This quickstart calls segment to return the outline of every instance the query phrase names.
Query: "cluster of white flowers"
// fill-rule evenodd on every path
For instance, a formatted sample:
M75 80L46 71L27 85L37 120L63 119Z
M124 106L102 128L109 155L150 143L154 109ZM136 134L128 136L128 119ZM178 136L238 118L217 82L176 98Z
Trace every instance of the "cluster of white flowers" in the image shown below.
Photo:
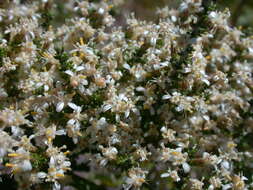
M114 16L124 1L120 0L67 0L63 2L55 0L43 0L29 1L14 0L1 3L0 10L0 176L13 176L17 189L59 189L69 186L76 189L83 189L85 185L93 184L90 189L100 185L105 188L126 189L178 189L207 190L222 189L247 190L253 187L253 36L247 35L240 29L229 25L230 10L218 11L212 2L207 0L183 0L177 10L166 7L157 11L157 21L149 22L136 19L133 13L127 17L125 23L121 25Z

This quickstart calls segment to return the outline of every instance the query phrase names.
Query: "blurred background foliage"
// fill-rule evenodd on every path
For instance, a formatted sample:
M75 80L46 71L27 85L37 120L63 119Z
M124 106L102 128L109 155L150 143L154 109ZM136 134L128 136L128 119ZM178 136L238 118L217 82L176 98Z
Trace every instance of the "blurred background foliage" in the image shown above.
M122 6L115 9L114 15L117 19L117 23L120 25L124 25L125 21L124 17L128 15L133 11L138 19L151 21L156 19L155 12L160 8L167 6L176 9L182 0L117 0L124 2ZM235 26L240 26L243 28L253 27L253 0L201 0L204 1L212 1L217 4L218 10L223 10L227 7L231 13L231 24ZM67 14L64 10L64 4L69 1L75 1L77 0L54 0L56 4L57 11L56 15L59 17L55 20L60 21L57 23L53 23L57 25L64 22L64 20L71 18L72 15ZM30 3L36 0L19 0L23 3ZM0 0L0 6L2 2L4 5L7 2L13 0ZM84 1L97 2L103 0L84 0ZM77 1L81 1L83 0L79 0Z
M244 28L249 27L253 27L253 0L213 0L217 5L219 10L223 10L228 7L231 12L231 24L237 26L241 26ZM129 12L135 12L135 14L138 18L142 19L151 20L155 19L154 15L156 10L160 7L168 6L172 8L176 8L181 1L182 0L126 0L124 6L124 10L128 11Z

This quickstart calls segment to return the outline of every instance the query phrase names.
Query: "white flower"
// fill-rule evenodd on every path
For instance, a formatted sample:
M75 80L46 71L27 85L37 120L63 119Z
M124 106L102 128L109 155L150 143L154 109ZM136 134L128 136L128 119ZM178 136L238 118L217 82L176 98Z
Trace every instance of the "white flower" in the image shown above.
M126 180L126 186L125 184L124 188L126 190L130 189L133 185L134 188L139 188L145 181L145 179L147 171L140 170L142 169L140 168L133 168L129 170L128 174L128 178Z
M177 171L175 170L171 171L170 168L166 173L162 173L161 176L161 178L171 177L173 180L173 181L177 182L181 180L179 176L178 175Z
M111 146L112 147L105 148L102 146L99 147L103 150L102 151L103 155L110 160L112 160L116 159L116 157L118 153L117 149L116 148Z

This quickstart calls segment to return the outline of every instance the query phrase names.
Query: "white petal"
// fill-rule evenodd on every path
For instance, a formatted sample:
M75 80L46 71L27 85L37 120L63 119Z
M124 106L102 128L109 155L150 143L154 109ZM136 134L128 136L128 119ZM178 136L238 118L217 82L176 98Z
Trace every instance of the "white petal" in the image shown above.
M129 118L128 117L130 113L130 111L128 109L125 113L125 118Z
M113 107L111 105L107 104L108 105L104 105L103 108L103 112L105 112L111 109Z
M145 88L141 86L140 86L136 88L136 91L140 92L144 92L145 90Z
M77 66L75 70L78 71L84 70L86 68L83 66L78 66L78 68Z
M171 98L171 95L167 94L168 95L164 95L162 98L162 100L166 100Z
M37 175L38 178L44 178L48 175L44 172L38 172Z
M75 125L73 124L77 121L74 119L70 119L67 123L67 125Z
M55 159L52 157L50 157L50 161L49 164L50 166L54 166L55 164Z
M66 134L65 130L61 129L63 130L60 130L56 131L56 135L65 135Z
M81 82L81 84L86 85L84 86L88 85L88 81L86 79L82 79Z
M166 127L164 126L159 130L162 132L166 132Z
M162 173L160 177L162 178L169 177L171 175L168 173L163 173L163 175Z
M60 102L58 103L57 103L56 107L56 111L59 112L61 112L63 110L64 106L64 102Z
M60 190L61 189L61 185L57 182L55 182L53 186L53 190Z
M209 14L210 19L211 18L213 18L217 17L217 13L213 11Z
M68 70L66 70L65 73L71 76L75 75L74 74L72 71Z
M103 8L99 8L98 11L99 14L102 15L104 14L105 10Z
M29 160L24 160L21 166L19 167L24 171L28 171L32 170L32 166Z
M176 22L177 21L177 17L173 15L171 17L172 22Z
M183 163L183 165L182 166L185 173L189 173L190 169L190 165L187 163Z
M130 64L125 64L127 63L123 64L123 67L128 70L130 70L132 68L128 65Z
M36 83L35 87L38 88L42 86L44 84L40 82L39 82L37 83Z
M77 110L78 108L79 107L75 104L70 102L69 101L68 106L74 110Z
M222 161L221 165L222 167L223 168L228 170L230 167L229 162L227 161Z
M214 190L214 186L213 185L209 185L208 190Z
M44 91L48 91L49 90L49 86L48 85L44 85Z
M62 164L66 167L67 167L71 166L71 162L67 161L66 161Z
M202 79L202 80L205 84L209 86L210 84L210 82L206 79Z

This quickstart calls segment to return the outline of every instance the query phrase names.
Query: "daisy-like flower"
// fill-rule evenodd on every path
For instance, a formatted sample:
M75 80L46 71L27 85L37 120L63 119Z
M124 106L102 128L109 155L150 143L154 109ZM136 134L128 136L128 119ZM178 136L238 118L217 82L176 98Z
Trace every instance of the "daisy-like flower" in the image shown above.
M144 171L140 168L131 168L128 172L128 176L125 182L126 183L124 187L125 190L127 190L131 188L132 187L136 189L139 189L142 184L145 183L145 179L147 172L148 171Z

